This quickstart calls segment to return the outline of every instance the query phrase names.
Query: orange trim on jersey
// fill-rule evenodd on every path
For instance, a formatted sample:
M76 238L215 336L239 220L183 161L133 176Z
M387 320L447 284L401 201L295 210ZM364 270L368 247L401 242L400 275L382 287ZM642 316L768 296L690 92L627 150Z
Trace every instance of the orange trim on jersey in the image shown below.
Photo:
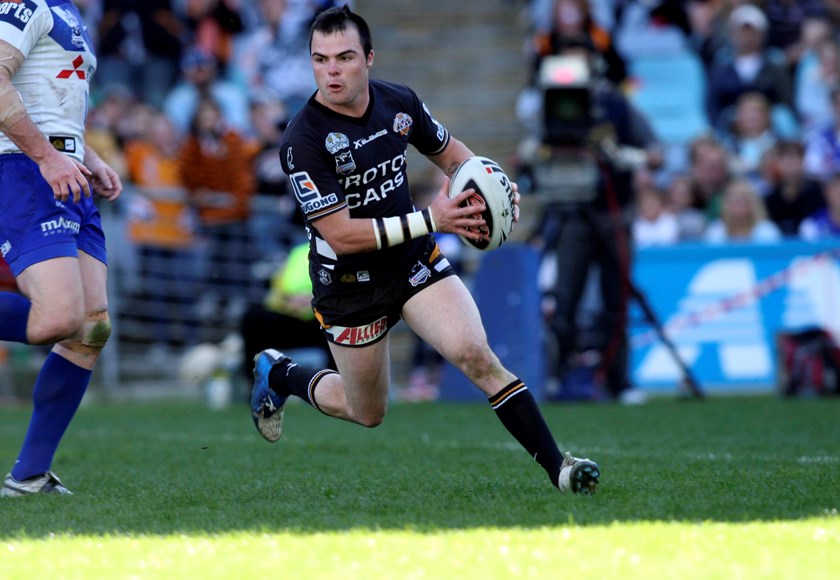
M318 309L313 308L313 312L321 327L325 329L330 327L333 325L328 325L324 323L323 316L316 310Z
M441 252L438 245L436 243L435 246L433 250L430 255L429 262L429 263L433 263L441 254Z
M308 214L306 217L307 220L312 221L316 220L320 218L340 210L348 206L346 201L336 206L332 206L321 211L312 214Z

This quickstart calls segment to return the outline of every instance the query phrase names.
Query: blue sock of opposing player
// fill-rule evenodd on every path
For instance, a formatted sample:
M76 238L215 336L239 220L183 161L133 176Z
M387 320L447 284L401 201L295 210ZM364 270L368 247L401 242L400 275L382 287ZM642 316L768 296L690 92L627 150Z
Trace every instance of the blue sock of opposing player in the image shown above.
M0 320L4 321L0 327L0 340L27 344L27 329L28 317L31 307L31 302L24 296L10 292L0 292Z
M34 409L27 433L17 461L12 471L12 476L19 481L46 473L50 468L55 451L70 422L79 406L88 385L92 372L76 365L54 352L50 352L36 380L33 393Z

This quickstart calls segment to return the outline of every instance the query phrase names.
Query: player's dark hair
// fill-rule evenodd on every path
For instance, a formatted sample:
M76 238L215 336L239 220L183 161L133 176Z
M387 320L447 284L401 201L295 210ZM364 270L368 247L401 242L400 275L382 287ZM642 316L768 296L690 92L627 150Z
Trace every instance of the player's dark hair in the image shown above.
M349 6L346 4L342 7L334 7L321 12L317 15L310 28L309 43L309 49L311 54L312 40L315 32L327 35L346 31L350 25L354 26L358 31L365 57L369 55L372 50L372 36L367 22L360 16L350 10Z

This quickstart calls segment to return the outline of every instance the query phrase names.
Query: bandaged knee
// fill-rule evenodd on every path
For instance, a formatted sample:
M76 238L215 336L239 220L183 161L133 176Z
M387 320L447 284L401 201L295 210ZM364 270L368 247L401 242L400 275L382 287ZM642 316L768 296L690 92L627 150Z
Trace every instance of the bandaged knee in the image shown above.
M62 345L71 350L83 354L99 355L107 342L112 328L109 315L107 311L88 314L82 328L82 332L79 338L62 341Z

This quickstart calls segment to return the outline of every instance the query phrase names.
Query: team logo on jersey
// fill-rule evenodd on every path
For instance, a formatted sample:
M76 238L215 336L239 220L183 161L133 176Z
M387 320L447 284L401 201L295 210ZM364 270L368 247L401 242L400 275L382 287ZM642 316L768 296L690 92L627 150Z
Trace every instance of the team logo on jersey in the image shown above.
M325 141L325 145L327 149L331 154L335 154L342 149L349 148L350 142L348 137L342 133L332 132L327 137Z
M83 29L82 25L76 16L70 11L61 7L57 7L52 10L64 21L69 29L70 40L73 45L78 48L83 48L85 45L85 39L83 35Z
M331 274L327 270L321 269L318 273L319 281L324 285L330 285L332 282Z
M395 117L393 126L393 130L399 134L404 136L408 134L413 123L413 119L409 115L405 113L398 113Z
M426 282L431 277L431 273L428 267L418 261L416 265L415 264L410 272L409 282L412 287L416 287Z
M35 3L30 0L7 0L0 3L0 22L6 22L13 25L22 31L31 18L36 8Z
M356 167L355 160L353 159L351 151L348 150L335 156L336 166L336 171L342 175L350 175L355 171Z
M314 182L310 177L307 172L299 172L291 175L290 180L295 195L300 205L302 212L307 216L317 212L322 209L327 208L338 203L338 195L333 193L323 197Z
M289 147L288 151L287 152L287 160L286 158L288 169L291 171L295 170L294 169L293 156L292 147Z
M65 50L71 52L92 51L92 41L77 9L69 1L58 6L59 2L50 2L53 15L53 25L49 33L49 37ZM92 76L94 70L88 70L88 77Z

